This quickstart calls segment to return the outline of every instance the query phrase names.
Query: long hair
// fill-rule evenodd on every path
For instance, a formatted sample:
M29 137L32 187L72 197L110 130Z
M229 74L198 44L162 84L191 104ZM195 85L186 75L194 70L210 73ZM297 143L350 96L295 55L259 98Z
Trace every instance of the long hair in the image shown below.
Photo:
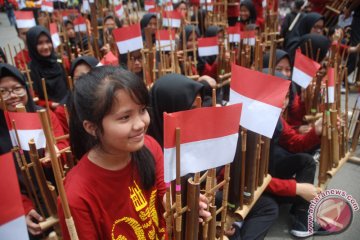
M87 74L81 76L75 83L74 91L71 100L71 110L69 127L70 137L70 144L75 156L79 159L91 149L96 146L101 146L101 136L103 133L102 119L110 112L115 101L115 92L121 89L126 91L136 103L147 106L149 102L149 97L147 89L145 85L135 74L123 69L110 66L102 66L94 69ZM150 189L155 183L155 163L154 158L149 150L144 145L140 150L131 153L132 161L136 166L141 179L142 186L146 189ZM96 137L87 133L83 126L83 120L88 120L97 126Z

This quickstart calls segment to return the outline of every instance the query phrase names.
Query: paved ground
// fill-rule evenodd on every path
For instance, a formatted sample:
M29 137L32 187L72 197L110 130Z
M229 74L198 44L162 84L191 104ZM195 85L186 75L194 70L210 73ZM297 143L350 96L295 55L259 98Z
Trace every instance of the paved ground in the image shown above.
M328 187L329 189L334 188L345 190L347 193L352 195L358 202L360 205L360 166L352 163L346 163L343 167L331 181ZM293 239L288 232L290 217L288 213L289 207L285 205L281 207L279 219L270 230L266 238L270 240L287 239ZM14 45L18 47L21 42L18 38L14 27L11 27L5 13L0 13L0 46L5 48L8 52L8 43L14 53L13 47ZM354 216L352 224L349 229L342 233L337 235L327 236L322 237L318 236L312 237L314 239L342 239L351 240L360 239L360 215L359 211L354 213ZM354 105L357 94L351 94L349 100L350 110ZM356 156L360 156L358 149Z

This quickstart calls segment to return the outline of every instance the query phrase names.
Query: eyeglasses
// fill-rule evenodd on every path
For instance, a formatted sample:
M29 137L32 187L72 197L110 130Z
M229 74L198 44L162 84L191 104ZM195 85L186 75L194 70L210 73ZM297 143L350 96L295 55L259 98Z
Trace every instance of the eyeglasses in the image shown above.
M16 87L12 89L10 89L0 88L0 94L1 94L3 99L6 100L10 98L11 94L12 93L18 96L19 97L21 97L25 95L26 93L26 91L24 87L23 86L20 86Z
M137 62L135 61L142 62L142 56L136 56L134 57L133 55L131 58L130 56L130 60L133 62Z

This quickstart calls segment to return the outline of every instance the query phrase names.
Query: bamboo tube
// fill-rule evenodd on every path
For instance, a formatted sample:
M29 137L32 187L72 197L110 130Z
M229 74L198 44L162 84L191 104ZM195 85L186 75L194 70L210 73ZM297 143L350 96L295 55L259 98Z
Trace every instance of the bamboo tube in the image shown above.
M325 109L323 116L323 120L321 140L320 156L319 165L319 173L318 180L319 186L320 186L326 182L326 178L327 167L329 148L328 144L328 140L327 133L328 135L327 126L327 120L325 112L326 111Z
M172 236L172 217L173 213L172 209L171 205L172 207L170 184L167 184L166 191L166 205L165 203L166 209L164 210L166 210L165 214L168 215L165 217L166 223L166 231L168 238L169 239L173 239Z
M211 204L209 207L209 211L211 215L211 219L208 224L208 239L215 239L216 235L216 206L215 206Z
M60 223L59 222L59 219L57 217L51 216L47 218L46 219L46 220L42 222L39 222L40 227L42 231L45 231L56 224Z
M246 152L246 159L247 163L246 164L245 177L244 198L244 200L245 204L249 204L253 201L254 197L255 184L256 172L256 164L259 148L260 135L259 135L254 132L250 131L250 133L248 130L247 137L247 145L254 147L251 149L247 149Z
M332 150L333 166L336 167L338 166L339 162L340 155L339 154L339 138L337 126L337 110L330 110L331 123L332 145Z
M225 226L227 211L228 199L228 195L230 176L230 164L226 164L228 165L225 165L224 179L225 183L223 190L222 208L221 215L221 224L220 235L220 239L223 239L224 235Z
M71 214L66 195L64 187L62 180L62 174L61 174L57 159L56 151L55 151L53 139L49 123L49 120L47 119L47 115L45 110L38 110L43 127L46 139L48 143L51 159L52 167L54 174L57 187L61 201L66 223L70 237L70 239L75 240L79 239L78 238L74 222L72 217Z
M251 209L255 204L266 188L270 182L271 181L271 177L269 173L264 179L263 185L257 189L254 193L254 199L251 203L250 205L244 205L242 210L239 209L235 211L235 213L240 219L244 220L248 214Z
M244 128L243 127L241 134L242 154L241 171L240 190L240 201L239 206L240 204L240 209L242 209L244 202L245 183L245 173L247 154L247 130Z
M176 128L176 212L178 215L175 220L176 221L175 230L175 236L176 240L181 240L182 238L181 234L182 226L182 219L181 212L182 208L181 203L182 205L181 196L181 188L180 171L181 167L180 160L180 128Z
M47 187L45 174L44 174L41 163L39 159L38 152L36 148L34 140L30 140L29 144L30 150L29 154L31 160L33 164L35 176L38 183L39 188L40 192L43 197L43 199L47 212L51 215L49 216L57 217L57 208L56 204L53 200L50 192L48 187Z
M188 185L187 190L187 202L188 210L186 214L186 222L185 239L196 239L198 238L199 230L198 217L199 219L199 202L200 188L200 184L192 181L189 177L187 184Z

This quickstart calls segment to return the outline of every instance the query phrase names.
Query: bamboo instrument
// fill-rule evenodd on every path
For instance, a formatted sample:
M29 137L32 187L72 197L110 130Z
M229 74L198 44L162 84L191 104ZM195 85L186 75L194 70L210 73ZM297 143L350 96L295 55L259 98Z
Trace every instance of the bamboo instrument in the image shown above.
M73 240L77 240L78 238L74 222L71 214L66 195L64 187L62 180L62 174L58 164L56 152L54 147L54 143L51 130L49 123L49 119L47 119L47 115L45 110L40 110L38 111L43 126L44 132L48 146L51 159L52 167L54 174L55 179L61 202L65 217L65 221L67 226L70 237Z
M29 144L30 150L29 155L33 165L35 176L38 183L39 189L45 205L47 212L51 215L49 216L57 217L57 209L56 202L53 201L52 195L47 185L46 181L47 181L40 162L38 152L36 148L34 140L30 140Z
M245 204L249 204L253 201L254 197L255 185L256 170L257 166L256 164L258 155L259 147L260 136L257 134L253 132L248 130L247 135L247 144L248 148L246 151L246 160L245 179L244 196L244 200ZM250 150L249 147L253 147Z
M181 240L182 238L181 234L182 228L182 217L181 212L182 208L181 203L182 205L181 196L181 186L180 171L181 167L180 160L180 128L176 128L176 190L175 188L176 194L176 210L177 216L175 220L175 239L177 240Z
M11 61L12 65L15 66L16 66L14 62L14 60L12 54L11 48L9 44L7 45L8 47L9 54Z
M198 217L199 219L199 206L200 184L199 182L196 183L189 178L188 180L187 195L187 203L188 209L186 213L186 230L185 239L196 239L198 238L199 230Z
M333 166L336 167L338 166L340 157L339 150L339 138L337 124L337 110L330 110L331 124L332 142L332 150Z
M244 162L242 156L242 142L243 134L240 127L239 128L239 136L238 140L235 154L233 162L231 163L230 172L230 179L229 188L232 190L229 192L228 199L228 207L230 211L235 211L239 206L242 208L242 204L240 205L240 199L243 198L243 192L240 186L241 186L242 181L242 162ZM245 150L246 152L246 147Z
M327 176L326 177L327 167L328 157L329 149L328 140L327 133L328 135L327 126L327 118L325 113L326 109L323 114L323 122L322 127L321 144L320 152L319 169L319 173L318 180L319 186L320 186L326 182Z

